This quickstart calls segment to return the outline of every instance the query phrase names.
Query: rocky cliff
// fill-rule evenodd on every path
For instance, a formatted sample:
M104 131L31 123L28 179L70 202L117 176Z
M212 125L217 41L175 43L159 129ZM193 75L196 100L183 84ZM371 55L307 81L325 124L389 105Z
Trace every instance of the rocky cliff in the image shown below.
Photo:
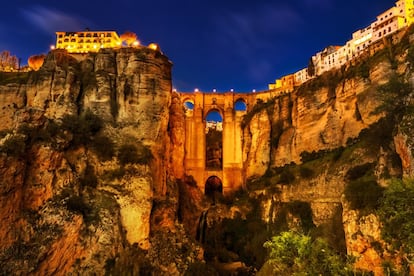
M144 273L149 270L160 273L164 270L177 274L185 269L185 264L197 257L182 228L175 226L177 203L164 204L168 197L174 198L174 186L166 187L179 171L170 173L170 133L176 137L174 124L169 127L171 97L171 62L160 52L143 47L112 50L103 50L96 54L80 55L69 55L63 51L53 51L49 53L41 69L36 72L2 74L0 83L1 137L0 172L1 176L0 215L0 251L1 275L20 274L40 275L65 274ZM170 249L185 248L188 259L182 263L174 258L183 254L172 254ZM173 217L153 217L159 214L165 214L172 209Z
M379 195L390 178L411 177L413 169L411 128L412 116L406 112L400 117L396 115L410 105L412 95L413 63L411 56L413 49L406 33L401 33L370 48L364 56L338 70L329 72L304 84L291 94L276 97L266 102L260 102L246 118L244 132L244 158L248 190L260 202L262 219L275 228L280 227L280 223L291 229L296 227L292 220L302 224L310 219L319 235L324 232L339 251L343 250L348 254L356 257L355 267L383 275L383 264L391 258L381 238L381 224L375 210L378 206ZM307 211L298 212L297 206L292 207L292 201L307 207ZM284 217L287 211L287 216L281 223L280 216ZM309 211L310 218L303 217ZM393 84L392 78L399 78Z

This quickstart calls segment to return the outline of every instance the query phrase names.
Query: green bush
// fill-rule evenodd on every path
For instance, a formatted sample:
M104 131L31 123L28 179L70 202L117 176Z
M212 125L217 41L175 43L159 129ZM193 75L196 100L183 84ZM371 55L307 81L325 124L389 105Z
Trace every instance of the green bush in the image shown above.
M403 179L405 180L393 179L390 183L386 190L384 192L384 196L379 207L378 213L383 225L381 232L383 239L391 245L392 252L398 255L404 254L408 261L412 263L414 260L414 219L414 179Z
M103 122L101 118L93 114L90 110L86 110L84 113L79 116L75 115L68 115L63 117L61 125L62 130L65 130L71 132L73 136L72 141L72 145L75 146L84 145L90 142L93 135L97 134L97 132L103 127Z
M17 157L21 157L25 152L26 148L26 142L24 136L18 135L16 135L6 140L0 148L0 152L6 153L9 156Z
M346 174L346 178L351 181L355 180L373 172L374 166L376 164L372 163L366 163L361 165L360 165L350 168Z
M85 217L90 213L91 209L87 203L85 201L83 197L74 195L70 197L69 197L66 203L67 209L74 212L78 213Z
M93 149L98 156L101 160L106 161L110 160L116 155L115 152L115 145L113 141L108 137L103 135L96 135L91 141L91 145Z
M277 236L274 236L271 240L264 243L264 247L269 251L269 256L265 266L261 269L257 275L332 275L352 275L352 267L342 259L340 255L330 248L324 239L313 239L306 235L293 232L284 232Z
M66 206L68 210L79 214L83 217L84 221L86 224L95 223L99 221L99 215L98 210L94 209L85 201L84 197L75 195L71 195L66 202Z
M379 185L373 177L363 177L348 183L345 188L345 196L347 200L350 204L350 207L355 210L360 210L373 211L379 206L379 202L382 197L384 189Z
M139 164L144 165L149 164L152 159L153 158L152 153L148 146L144 146L141 142L137 142L136 144L126 144L122 145L118 151L118 158L121 165L132 164Z

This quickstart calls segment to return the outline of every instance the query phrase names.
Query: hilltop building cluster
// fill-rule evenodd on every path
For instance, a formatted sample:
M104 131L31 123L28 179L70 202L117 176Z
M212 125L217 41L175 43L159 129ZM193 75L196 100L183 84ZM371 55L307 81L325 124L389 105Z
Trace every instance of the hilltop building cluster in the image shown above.
M95 31L85 30L87 31L75 32L56 32L56 49L66 49L70 53L77 53L98 52L102 48L111 48L120 47L122 43L121 39L115 31Z
M304 68L293 74L288 75L276 80L275 83L269 84L269 89L288 92L292 91L294 87L300 85L313 77L318 76L329 70L336 69L359 56L367 50L369 46L389 35L394 33L403 28L410 26L414 21L414 0L398 0L394 6L377 16L376 20L368 26L353 33L351 40L347 41L345 45L341 46L330 46L312 56L309 63L312 63L312 72L309 72L309 67Z
M123 41L122 37L118 35L115 31L92 31L88 29L84 31L74 32L56 32L56 45L52 48L57 49L64 49L70 53L82 53L97 52L101 49L110 48L119 48L123 46ZM134 39L134 41L128 41L126 45L127 46L137 47L141 45L138 40ZM148 44L148 48L155 50L159 50L159 46L154 43Z

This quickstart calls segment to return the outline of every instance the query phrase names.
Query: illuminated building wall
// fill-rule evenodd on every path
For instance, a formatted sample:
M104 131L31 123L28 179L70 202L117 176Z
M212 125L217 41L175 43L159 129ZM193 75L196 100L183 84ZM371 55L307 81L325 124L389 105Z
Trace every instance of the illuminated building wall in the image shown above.
M117 33L113 31L83 31L81 32L56 32L56 49L65 49L71 53L79 53L96 52L103 48L113 48L121 46L121 41Z
M285 76L280 79L276 79L275 83L269 85L269 89L273 90L277 90L283 92L289 92L293 91L295 83L295 78L294 74L290 74Z
M304 69L297 71L294 75L294 85L297 86L305 82L311 78L308 74L308 68L304 68Z

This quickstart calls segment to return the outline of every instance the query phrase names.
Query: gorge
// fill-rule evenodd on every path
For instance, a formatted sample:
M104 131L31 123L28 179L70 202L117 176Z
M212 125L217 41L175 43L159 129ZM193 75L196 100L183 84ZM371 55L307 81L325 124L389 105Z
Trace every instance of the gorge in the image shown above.
M264 243L284 231L297 231L324 238L338 255L354 257L353 269L384 275L384 262L390 262L398 268L403 257L393 255L381 234L382 224L377 213L378 201L392 178L413 177L411 117L408 111L412 97L414 53L411 29L405 29L369 48L360 58L305 83L290 93L273 94L269 91L246 95L197 93L189 94L172 91L172 62L159 51L144 47L112 49L103 49L96 53L70 54L63 50L51 50L39 71L7 73L0 72L0 173L2 181L0 187L0 275L47 275L86 274L111 275L225 275L230 272L245 275L265 273L267 254ZM205 169L205 116L211 110L217 110L223 114L223 170ZM206 181L213 175L223 181L223 194L218 190L214 203L204 194ZM234 105L240 99L246 104L246 111L234 111ZM186 110L184 103L190 100L194 105L193 111Z

